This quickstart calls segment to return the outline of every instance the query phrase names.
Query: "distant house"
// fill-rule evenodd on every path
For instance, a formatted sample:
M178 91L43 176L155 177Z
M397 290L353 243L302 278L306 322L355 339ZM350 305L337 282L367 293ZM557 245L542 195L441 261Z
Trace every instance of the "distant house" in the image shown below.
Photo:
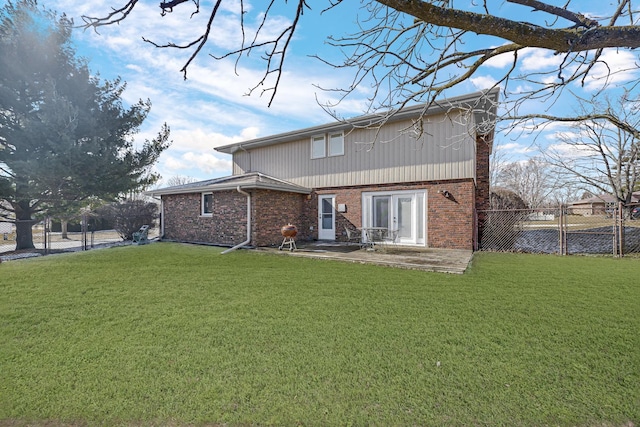
M607 215L607 210L616 207L618 203L618 199L614 196L610 194L602 194L593 197L573 202L568 205L568 209L570 213L577 215L589 216L594 215ZM631 203L636 203L640 202L640 191L632 193Z
M394 231L398 244L419 247L472 249L477 243L478 229L482 222L481 210L489 208L489 158L492 146L498 90L450 99L445 104L428 107L421 105L405 108L389 118L377 129L369 125L380 120L380 116L371 115L228 145L215 149L232 155L234 173L230 176L156 190L149 193L162 201L161 233L164 239L222 245L273 246L282 243L281 227L289 223L296 225L299 231L297 240L346 240L346 228L381 227Z

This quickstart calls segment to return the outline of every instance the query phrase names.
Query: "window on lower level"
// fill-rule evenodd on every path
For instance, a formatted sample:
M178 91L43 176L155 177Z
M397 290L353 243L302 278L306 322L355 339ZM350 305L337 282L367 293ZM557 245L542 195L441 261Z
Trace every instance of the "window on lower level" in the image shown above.
M201 214L204 216L212 216L213 212L213 194L211 193L202 193Z

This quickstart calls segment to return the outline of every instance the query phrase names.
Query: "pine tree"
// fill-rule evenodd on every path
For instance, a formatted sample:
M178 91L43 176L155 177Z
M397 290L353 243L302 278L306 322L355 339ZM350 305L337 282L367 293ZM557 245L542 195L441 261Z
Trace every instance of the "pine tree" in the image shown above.
M86 62L78 58L71 42L71 24L67 18L37 7L35 0L22 0L15 3L10 2L0 9L0 200L7 216L16 223L16 249L34 248L31 229L40 211L62 209L66 203L76 202L92 197L113 201L121 194L148 186L158 177L148 172L168 145L169 129L165 124L155 139L146 142L137 151L133 145L133 137L147 116L151 106L150 101L140 101L126 109L120 97L127 85L119 79L103 82L91 73Z

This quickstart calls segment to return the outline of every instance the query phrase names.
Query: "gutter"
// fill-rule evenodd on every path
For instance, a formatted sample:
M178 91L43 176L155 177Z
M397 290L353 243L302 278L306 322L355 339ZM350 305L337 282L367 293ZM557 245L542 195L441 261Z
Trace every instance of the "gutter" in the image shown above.
M158 240L162 240L162 239L164 235L164 219L165 221L164 202L162 198L163 197L157 197L154 195L150 195L151 198L160 202L160 216L159 233Z
M222 252L221 254L226 254L235 250L250 243L251 239L251 197L250 193L243 191L240 186L237 186L236 190L240 193L245 195L247 198L247 227L246 225L247 233L247 239L241 243L233 247Z
M165 220L165 213L164 208L165 210L164 202L162 198L160 198L160 232L159 237L160 241L164 236Z

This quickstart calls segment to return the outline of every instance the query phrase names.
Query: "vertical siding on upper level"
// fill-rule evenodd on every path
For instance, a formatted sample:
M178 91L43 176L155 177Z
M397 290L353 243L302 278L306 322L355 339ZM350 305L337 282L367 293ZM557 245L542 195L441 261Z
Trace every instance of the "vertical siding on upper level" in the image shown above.
M378 184L468 178L475 178L475 135L471 135L474 123L467 124L459 117L442 115L429 117L425 122L423 135L416 139L411 120L387 124L378 131L371 129L357 129L344 134L345 155L311 159L311 143L309 138L296 141L256 148L248 151L237 151L234 155L234 175L250 171L264 173L309 188Z

